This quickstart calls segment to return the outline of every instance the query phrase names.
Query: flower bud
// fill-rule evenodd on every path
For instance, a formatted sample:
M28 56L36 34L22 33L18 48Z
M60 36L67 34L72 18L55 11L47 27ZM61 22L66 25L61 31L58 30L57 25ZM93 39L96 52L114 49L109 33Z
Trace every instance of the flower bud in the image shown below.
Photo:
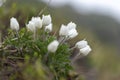
M52 30L52 23L47 26L45 26L45 31L47 32L51 32Z
M44 16L43 14L42 19L42 25L45 26L49 25L50 24L52 20L51 21L51 16L49 15Z
M80 53L81 53L86 56L86 54L87 56L89 52L92 51L92 50L88 44L87 46L81 49L80 48Z
M76 29L76 24L72 22L70 22L69 24L68 22L67 28L68 26L69 30L74 29Z
M56 40L55 40L49 44L48 47L48 51L53 53L56 52L57 48L58 48L59 42Z
M68 34L68 38L72 39L73 38L77 36L78 35L78 31L77 33L76 29L73 29L69 31Z
M64 25L61 25L61 27L59 33L60 36L67 36L68 34L68 27Z
M19 24L17 20L15 19L17 18L12 17L10 20L10 28L13 30L18 31L19 29Z
M84 40L82 40L78 42L75 44L75 48L76 47L80 49L86 47L88 44L88 42Z
M30 22L26 25L28 30L32 31L33 32L37 31L36 30L36 28L34 22L30 21L28 21Z
M36 28L42 28L42 21L40 17L32 17L31 21L34 23Z

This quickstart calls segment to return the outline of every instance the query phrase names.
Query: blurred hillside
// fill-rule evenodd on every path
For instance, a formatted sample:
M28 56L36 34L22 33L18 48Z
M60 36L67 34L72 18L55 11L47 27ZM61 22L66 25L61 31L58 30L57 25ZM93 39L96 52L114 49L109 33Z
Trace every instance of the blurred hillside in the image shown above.
M103 42L105 43L109 43L115 45L115 46L119 44L120 44L119 42L120 40L119 35L120 35L119 31L120 33L120 23L119 23L113 19L109 17L103 15L91 14L88 15L88 14L85 15L77 13L76 11L69 6L64 6L64 7L53 9L55 10L50 10L54 12L55 15L56 13L56 17L59 16L62 18L66 19L66 21L69 21L72 20L74 21L79 25L81 26L78 26L84 28L92 32L97 35L98 39L99 39Z

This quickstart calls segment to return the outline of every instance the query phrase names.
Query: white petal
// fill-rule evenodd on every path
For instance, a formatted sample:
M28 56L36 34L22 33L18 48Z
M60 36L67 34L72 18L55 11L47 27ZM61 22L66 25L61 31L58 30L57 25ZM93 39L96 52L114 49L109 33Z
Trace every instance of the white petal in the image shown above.
M45 15L47 16L43 15L42 18L42 25L45 26L49 25L50 24L52 20L51 21L51 16L49 15Z
M55 40L49 44L48 47L48 51L53 53L56 52L57 48L58 48L59 42L56 40Z
M70 22L69 24L68 22L67 28L68 26L69 30L74 29L76 29L76 24L72 22Z
M89 52L92 51L92 50L88 44L87 46L81 49L80 48L80 53L81 53L86 56L86 54L87 56Z
M32 31L33 32L37 31L36 30L36 28L34 22L30 21L28 21L30 22L26 25L28 30Z
M84 40L82 40L78 42L75 44L76 47L81 49L82 48L86 47L88 44L88 42Z
M47 26L45 26L45 31L50 32L52 31L52 23Z
M60 29L59 34L61 36L67 36L68 34L68 27L66 27L66 26L62 24Z
M71 39L77 36L78 35L78 31L77 33L76 29L73 29L69 31L68 34L68 38L72 38Z
M31 21L34 23L36 28L42 28L42 21L40 17L32 17Z
M10 28L17 31L19 30L19 24L16 18L12 17L10 20Z

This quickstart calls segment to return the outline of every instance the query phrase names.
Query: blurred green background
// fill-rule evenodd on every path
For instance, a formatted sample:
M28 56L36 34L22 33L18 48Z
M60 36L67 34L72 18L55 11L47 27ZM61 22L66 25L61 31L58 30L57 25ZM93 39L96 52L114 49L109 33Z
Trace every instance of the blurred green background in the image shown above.
M119 51L120 47L120 35L119 37L120 31L120 24L118 23L113 19L105 16L93 14L85 15L80 14L76 12L75 11L74 9L67 5L60 8L55 8L48 6L46 6L46 4L40 1L36 0L6 0L6 1L0 8L0 27L1 37L0 41L3 41L7 33L7 29L8 29L10 24L9 21L11 17L16 17L18 20L20 24L20 28L25 27L25 24L30 20L32 16L38 16L40 12L43 13L39 16L42 16L42 14L49 14L52 16L52 20L54 27L54 31L59 29L61 25L62 24L66 24L71 21L75 22L77 25L77 30L79 33L78 37L70 41L71 45L73 45L79 40L86 39L89 43L92 48L92 52L87 56L83 58L78 59L75 64L74 67L77 72L82 76L83 76L85 80L120 80L120 55Z

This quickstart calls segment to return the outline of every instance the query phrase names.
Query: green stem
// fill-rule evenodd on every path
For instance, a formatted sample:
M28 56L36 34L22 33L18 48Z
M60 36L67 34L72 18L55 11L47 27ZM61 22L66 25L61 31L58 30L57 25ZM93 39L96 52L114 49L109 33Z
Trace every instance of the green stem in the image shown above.
M16 33L16 37L19 38L19 34L17 30Z
M49 52L47 52L44 57L44 61L47 65L48 59Z
M6 58L13 59L20 59L24 60L24 58L20 57L15 57L9 56Z
M75 47L70 48L69 51L71 51L75 49L77 47L73 46Z
M36 31L34 31L33 36L34 42L36 39Z

